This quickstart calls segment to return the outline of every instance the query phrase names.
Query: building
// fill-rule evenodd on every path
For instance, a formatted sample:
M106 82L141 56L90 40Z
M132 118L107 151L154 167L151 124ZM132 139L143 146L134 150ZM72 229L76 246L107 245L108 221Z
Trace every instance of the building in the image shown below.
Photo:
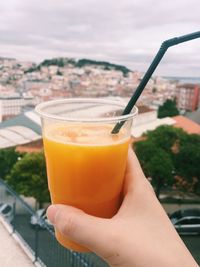
M0 121L16 116L22 113L24 107L29 106L33 106L34 104L34 98L32 97L2 97L4 96L0 97Z
M182 84L176 87L176 95L177 105L180 110L189 111L193 111L197 109L199 105L200 90L200 86L199 85L191 84Z
M0 149L2 148L13 147L17 146L34 142L38 147L38 141L40 144L41 136L41 132L40 119L37 114L33 111L29 111L15 117L0 123Z

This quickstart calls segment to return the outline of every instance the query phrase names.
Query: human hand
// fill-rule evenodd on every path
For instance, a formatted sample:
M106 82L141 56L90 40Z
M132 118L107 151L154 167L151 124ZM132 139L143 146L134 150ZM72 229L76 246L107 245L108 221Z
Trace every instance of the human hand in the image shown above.
M110 266L127 267L194 267L198 266L187 249L174 228L165 212L157 199L151 186L145 177L135 154L131 150L129 153L127 167L125 175L124 196L123 202L117 214L110 219L98 218L87 214L80 210L73 207L59 204L50 206L47 211L47 215L49 219L60 232L72 240L88 248L93 251L105 260Z

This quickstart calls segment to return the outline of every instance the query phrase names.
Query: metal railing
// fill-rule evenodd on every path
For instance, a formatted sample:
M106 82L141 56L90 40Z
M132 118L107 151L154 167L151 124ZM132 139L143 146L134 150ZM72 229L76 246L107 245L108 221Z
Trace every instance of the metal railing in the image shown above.
M43 219L42 223L42 227L33 227L30 222L31 220L31 216L35 215L34 210L15 192L0 178L0 203L4 203L8 204L11 208L6 215L2 215L5 219L11 226L14 234L15 233L22 239L24 244L32 254L35 262L39 262L42 266L51 267L106 267L108 266L103 260L93 253L80 253L74 252L63 247L56 241L55 237L54 232Z

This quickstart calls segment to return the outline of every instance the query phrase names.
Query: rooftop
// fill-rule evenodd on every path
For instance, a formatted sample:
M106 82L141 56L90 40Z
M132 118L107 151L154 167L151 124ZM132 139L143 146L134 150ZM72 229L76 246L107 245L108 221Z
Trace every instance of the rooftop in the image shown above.
M175 121L171 118L170 117L166 117L166 118L159 119L159 118L156 119L147 123L139 125L139 126L134 127L134 125L133 124L132 131L132 137L134 138L138 138L142 136L142 135L148 131L154 130L158 127L162 125L174 125Z
M13 146L20 145L32 142L33 141L40 140L41 138L41 133L40 120L38 116L36 115L34 111L29 111L15 117L11 119L4 121L0 123L0 148L12 147Z
M187 118L183 116L179 115L180 116L176 116L172 118L176 121L175 122L174 126L178 128L181 128L187 132L187 133L192 134L200 134L200 125Z
M3 148L11 146L15 146L19 144L23 144L28 143L32 141L37 140L41 138L40 135L39 135L32 130L26 127L20 126L13 126L11 127L7 127L3 129L0 129L0 148Z
M21 114L8 120L4 121L0 123L0 129L7 127L14 126L23 126L31 129L35 132L39 134L41 134L40 120L39 118L34 111L30 111L23 114Z

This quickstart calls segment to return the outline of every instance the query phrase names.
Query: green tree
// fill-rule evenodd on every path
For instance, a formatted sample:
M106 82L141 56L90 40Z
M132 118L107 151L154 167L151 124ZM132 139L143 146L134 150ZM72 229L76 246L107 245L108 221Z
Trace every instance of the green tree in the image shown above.
M155 145L163 149L167 152L171 153L172 151L172 147L176 144L178 145L181 141L184 142L187 138L188 134L181 129L179 128L175 128L171 126L165 125L157 127L154 131L148 131L146 135L148 139L152 141Z
M134 148L135 152L137 155L144 172L145 172L146 176L148 173L147 164L146 164L150 159L150 157L156 153L157 149L155 145L152 141L146 140L142 141L141 141L134 144Z
M176 100L173 100L167 99L163 104L162 106L159 106L158 113L158 118L170 117L174 116L179 115L179 112L176 105Z
M130 71L129 69L124 66L120 65L113 64L108 62L100 61L91 60L87 59L81 59L76 63L76 67L83 67L89 65L101 66L103 68L107 70L111 70L113 69L119 71L121 71L125 77L126 76L127 76Z
M45 161L43 153L27 153L24 157L15 164L12 169L10 174L6 178L9 185L17 192L25 196L30 196L34 197L37 201L40 207L42 207L42 204L50 200L47 182L46 168Z
M157 150L156 154L152 156L147 164L147 166L148 172L150 177L152 177L152 184L155 189L156 196L159 198L161 190L163 187L168 186L172 186L174 182L174 179L172 174L173 172L173 164L170 156L166 152L161 149L157 149Z
M0 152L0 177L3 179L9 174L14 164L22 157L23 157L23 154L16 151L15 148L8 148L4 149L1 149Z
M134 146L135 150L140 162L146 175L152 177L152 181L158 196L160 191L165 184L169 186L173 184L178 185L180 189L182 189L193 192L200 195L200 170L199 166L200 158L200 135L192 134L188 134L181 129L170 126L161 126L152 131L147 132L146 136L146 140L138 142ZM177 181L173 176L179 179Z
M200 195L200 136L198 135L188 135L184 140L184 142L181 142L178 153L177 152L174 156L174 160L176 169L176 173L188 182L188 183L193 185L193 192L199 195Z
M141 141L136 143L134 147L142 167L146 176L151 178L151 182L155 190L155 192L158 198L160 194L161 190L164 186L171 186L175 180L173 178L173 170L174 168L172 160L169 154L150 140L144 140L146 141Z

